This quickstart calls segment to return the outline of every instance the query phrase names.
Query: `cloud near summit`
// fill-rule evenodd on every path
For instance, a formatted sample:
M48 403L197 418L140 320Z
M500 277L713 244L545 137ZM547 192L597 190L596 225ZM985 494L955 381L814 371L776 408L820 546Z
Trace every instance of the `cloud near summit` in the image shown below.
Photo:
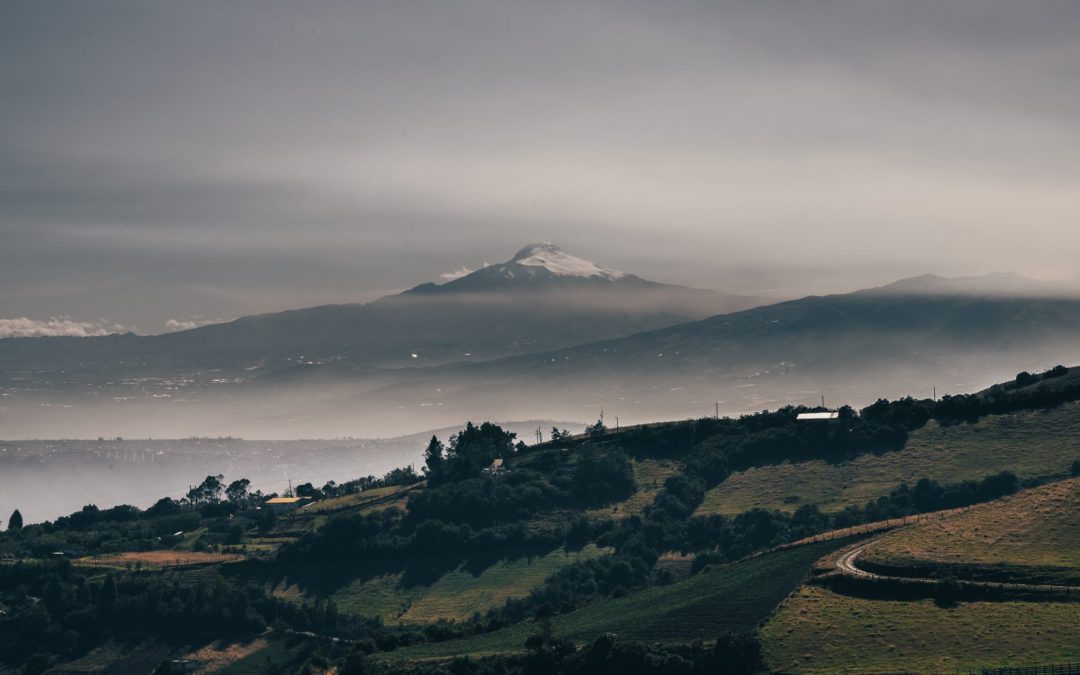
M0 338L29 337L94 337L117 333L127 332L129 328L119 324L111 323L104 319L100 319L96 321L79 321L70 317L63 316L40 320L36 320L25 317L16 318L0 319Z

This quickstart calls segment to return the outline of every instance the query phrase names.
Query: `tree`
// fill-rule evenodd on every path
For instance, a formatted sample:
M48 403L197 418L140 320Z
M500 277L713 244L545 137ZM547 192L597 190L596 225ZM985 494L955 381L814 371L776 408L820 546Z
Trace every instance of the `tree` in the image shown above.
M1080 459L1073 461L1071 468L1071 474L1074 478L1080 476Z
M117 601L117 587L115 577L113 573L109 572L106 576L102 585L100 595L100 600L103 605L111 605Z
M225 489L226 496L229 501L235 503L240 503L246 501L248 494L248 490L250 486L250 480L243 478L231 482Z
M15 509L11 515L8 522L8 531L17 531L22 529L23 525L23 518L19 510Z
M219 502L223 487L223 475L220 474L215 476L211 475L206 477L201 484L189 490L187 497L192 504L209 503L215 503Z
M1014 380L1014 387L1023 387L1028 386L1036 382L1037 378L1027 371L1023 371L1018 373Z
M598 420L594 425L587 426L585 430L585 434L592 438L596 438L604 436L608 431L602 420Z
M424 460L425 462L424 473L429 476L441 474L445 464L444 450L444 446L437 436L433 435L424 453Z
M560 430L559 428L552 426L551 439L553 441L562 441L568 439L571 435L569 431L565 429Z
M182 507L180 503L168 497L165 497L160 499L152 506L146 510L146 515L151 518L155 518L178 514L182 511Z
M514 441L516 437L515 433L506 431L497 425L487 422L478 426L469 421L464 430L451 436L449 446L446 450L445 469L440 475L429 474L429 484L478 477L484 468L489 467L495 459L512 457L515 451Z

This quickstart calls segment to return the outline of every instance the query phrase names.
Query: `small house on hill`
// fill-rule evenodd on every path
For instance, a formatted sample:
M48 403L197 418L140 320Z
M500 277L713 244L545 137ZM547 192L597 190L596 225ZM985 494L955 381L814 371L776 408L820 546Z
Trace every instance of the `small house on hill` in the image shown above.
M266 500L263 504L264 508L270 509L274 514L280 514L294 510L307 500L301 497L273 497Z
M806 412L798 414L795 421L802 422L821 422L834 421L839 418L839 412Z

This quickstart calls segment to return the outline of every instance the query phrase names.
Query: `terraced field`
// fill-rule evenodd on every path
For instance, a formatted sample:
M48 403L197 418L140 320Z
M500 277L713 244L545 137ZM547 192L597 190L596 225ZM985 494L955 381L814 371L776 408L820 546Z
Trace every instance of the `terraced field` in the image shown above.
M1080 658L1080 603L990 602L962 603L946 609L930 601L887 601L847 597L813 585L801 588L761 630L766 662L770 670L795 673L819 673L966 672L984 667L1075 662Z
M892 567L936 565L995 568L1019 574L1029 567L1041 577L1048 574L1059 577L1058 582L1080 581L1080 477L1046 485L999 500L980 505L953 517L926 522L886 535L869 546L861 556L864 561L888 565Z
M483 612L503 604L510 598L523 597L563 566L609 553L609 549L600 549L591 544L578 551L557 550L540 557L501 560L477 573L473 573L463 566L444 575L429 586L404 586L402 573L355 581L332 595L341 610L363 615L378 615L388 622L431 622L441 619L466 619L475 612Z
M604 600L567 614L555 617L553 624L556 635L582 644L604 633L614 633L623 638L656 641L685 642L697 639L712 639L721 633L750 631L768 616L783 599L803 582L812 564L828 552L843 545L843 542L825 542L769 554L724 567L702 572L684 581L662 587L651 588L619 598ZM468 654L476 655L522 651L525 640L538 629L527 622L490 633L463 639L408 648L391 653L387 657L404 660L446 657Z
M900 451L878 455L864 455L850 462L835 464L819 461L755 468L734 474L707 494L697 514L718 514L733 515L756 507L792 511L804 504L817 504L823 511L834 512L886 494L904 480L912 484L924 476L945 483L979 478L1004 470L1012 471L1022 478L1066 473L1073 461L1080 458L1080 404L1074 403L1050 410L1025 412L987 417L975 424L944 427L933 422L912 434L906 447Z

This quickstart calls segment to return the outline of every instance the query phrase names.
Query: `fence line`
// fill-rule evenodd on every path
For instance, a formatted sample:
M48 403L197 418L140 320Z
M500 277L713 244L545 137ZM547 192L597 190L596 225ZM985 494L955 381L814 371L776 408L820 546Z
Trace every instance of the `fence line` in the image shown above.
M1073 662L1062 664L1050 664L1015 667L984 668L979 671L980 675L1080 675L1080 662Z

